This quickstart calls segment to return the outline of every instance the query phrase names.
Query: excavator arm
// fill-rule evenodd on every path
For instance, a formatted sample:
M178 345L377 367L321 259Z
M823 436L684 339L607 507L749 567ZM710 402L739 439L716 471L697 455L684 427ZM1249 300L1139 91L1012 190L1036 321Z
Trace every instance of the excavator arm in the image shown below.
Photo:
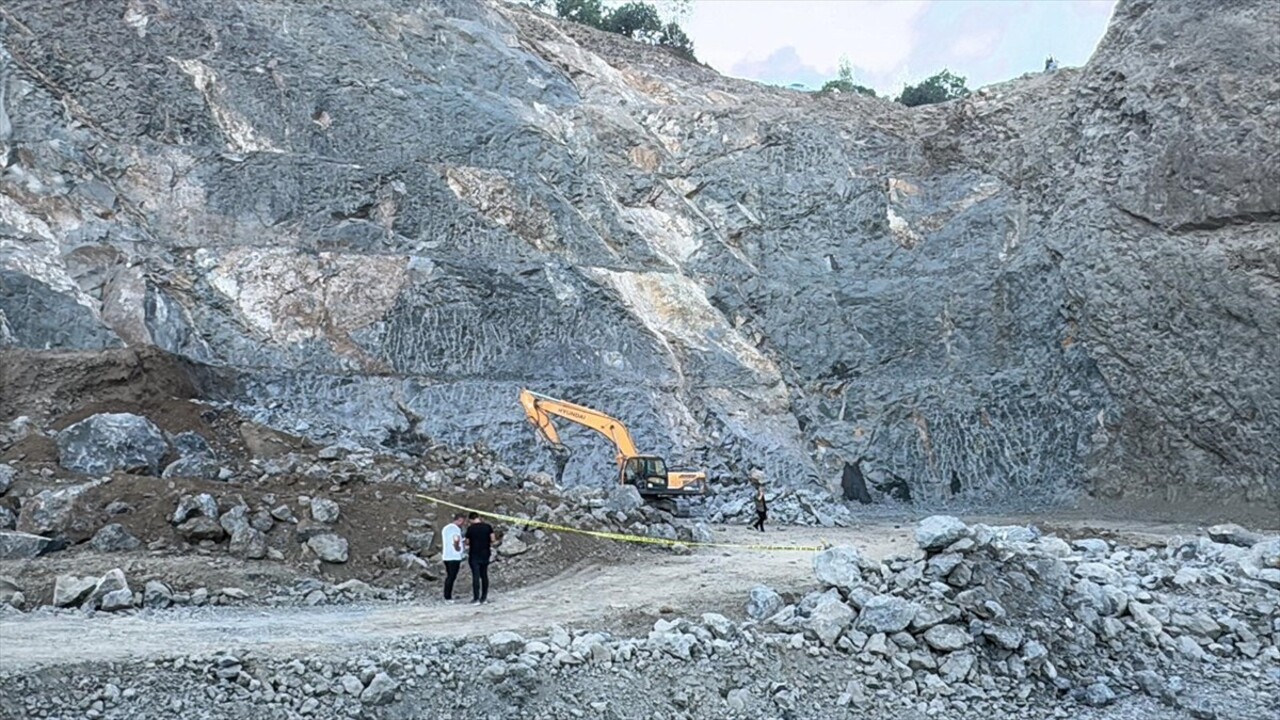
M620 482L625 485L634 486L645 500L675 514L680 513L679 497L706 494L706 475L704 471L679 470L670 471L661 457L638 453L628 428L621 421L596 410L522 389L518 397L528 419L538 432L552 447L555 452L558 468L557 483L562 475L568 456L568 450L562 443L551 416L560 417L593 430L606 437L615 446Z
M639 455L629 431L621 421L598 411L572 403L522 389L520 393L520 402L529 420L543 438L559 451L565 449L550 416L557 416L593 430L608 438L615 445L617 463L621 466L627 458Z

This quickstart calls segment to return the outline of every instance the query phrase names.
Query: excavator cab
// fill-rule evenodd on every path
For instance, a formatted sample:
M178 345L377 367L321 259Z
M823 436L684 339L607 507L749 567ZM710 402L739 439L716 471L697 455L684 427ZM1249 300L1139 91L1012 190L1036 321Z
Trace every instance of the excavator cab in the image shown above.
M634 456L623 460L622 471L622 483L635 486L643 496L668 495L691 495L706 493L705 473L701 471L669 469L663 458L655 456Z
M668 489L668 476L666 464L662 458L655 456L636 456L625 459L623 466L623 483L635 486L642 494L654 491L664 491Z

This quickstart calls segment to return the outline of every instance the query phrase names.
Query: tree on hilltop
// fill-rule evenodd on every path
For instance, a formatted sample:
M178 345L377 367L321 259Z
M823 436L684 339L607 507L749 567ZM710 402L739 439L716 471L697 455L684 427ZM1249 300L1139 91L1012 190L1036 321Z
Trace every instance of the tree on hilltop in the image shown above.
M939 103L966 97L970 94L970 90L966 87L966 78L951 73L945 69L914 86L908 84L896 100L907 107Z
M854 83L854 74L852 65L847 57L842 57L840 60L837 78L829 81L824 84L819 92L826 93L837 92L858 94L870 97L876 97L876 93L873 89Z

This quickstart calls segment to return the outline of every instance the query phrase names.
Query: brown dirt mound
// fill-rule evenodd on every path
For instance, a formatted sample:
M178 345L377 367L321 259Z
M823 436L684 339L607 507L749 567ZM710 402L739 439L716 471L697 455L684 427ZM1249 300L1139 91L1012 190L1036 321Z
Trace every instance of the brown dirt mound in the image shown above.
M64 426L94 412L133 412L144 415L172 415L175 422L182 418L167 405L174 399L188 400L196 396L192 366L187 362L150 346L86 352L41 351L9 348L0 350L0 421L5 423L24 414L41 426L60 418Z

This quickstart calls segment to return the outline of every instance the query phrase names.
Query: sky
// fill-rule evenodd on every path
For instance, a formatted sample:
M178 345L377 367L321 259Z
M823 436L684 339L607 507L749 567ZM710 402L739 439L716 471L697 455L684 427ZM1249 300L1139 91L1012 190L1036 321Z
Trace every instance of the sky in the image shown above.
M966 78L971 89L1043 70L1046 56L1054 55L1061 67L1084 65L1104 33L1116 0L695 0L681 22L694 43L697 57L725 75L781 85L800 83L815 89L836 76L841 56L847 56L854 68L856 82L895 96L904 84L917 82L945 68Z

